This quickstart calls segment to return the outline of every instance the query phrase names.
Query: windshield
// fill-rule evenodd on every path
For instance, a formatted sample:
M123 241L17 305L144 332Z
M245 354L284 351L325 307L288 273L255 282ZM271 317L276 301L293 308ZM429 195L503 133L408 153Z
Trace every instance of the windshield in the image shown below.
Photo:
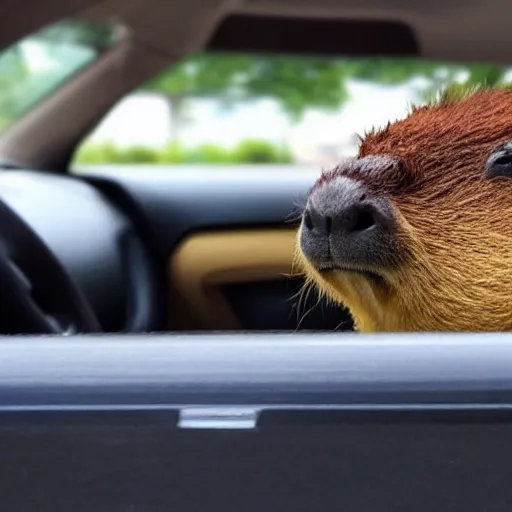
M428 61L421 58L350 58L346 57L250 53L203 53L187 57L126 96L104 119L82 144L75 155L73 167L77 170L97 165L121 168L131 165L159 165L174 169L182 165L192 165L207 169L220 165L272 164L268 167L276 171L276 165L311 165L328 167L345 158L357 155L360 135L407 115L411 105L422 105L451 82L477 86L481 84L498 85L511 82L512 74L508 67L490 63L465 64Z
M117 31L111 25L74 20L64 20L43 29L20 40L0 53L0 134L30 109L54 92L76 73L93 62L116 42Z

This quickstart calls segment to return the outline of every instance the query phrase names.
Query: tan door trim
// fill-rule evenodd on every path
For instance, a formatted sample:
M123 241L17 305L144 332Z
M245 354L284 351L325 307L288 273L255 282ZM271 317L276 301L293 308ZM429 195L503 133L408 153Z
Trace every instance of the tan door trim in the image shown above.
M228 284L283 279L290 275L292 267L296 233L295 229L261 229L231 232L208 232L194 235L185 240L175 252L169 262L169 275L172 294L170 302L171 311L178 300L182 301L199 327L208 330L219 330L241 329L240 325L220 288Z

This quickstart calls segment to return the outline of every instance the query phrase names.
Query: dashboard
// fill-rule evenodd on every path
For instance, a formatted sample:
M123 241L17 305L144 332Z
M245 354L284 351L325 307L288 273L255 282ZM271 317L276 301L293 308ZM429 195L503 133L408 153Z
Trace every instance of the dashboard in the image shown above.
M251 168L231 169L191 168L184 172L142 166L132 169L110 167L89 169L84 173L69 176L25 170L7 170L0 173L0 198L26 222L47 245L85 295L105 332L143 332L163 330L168 309L168 260L177 245L188 234L209 229L228 230L242 226L254 228L287 226L318 173L317 169L264 170Z

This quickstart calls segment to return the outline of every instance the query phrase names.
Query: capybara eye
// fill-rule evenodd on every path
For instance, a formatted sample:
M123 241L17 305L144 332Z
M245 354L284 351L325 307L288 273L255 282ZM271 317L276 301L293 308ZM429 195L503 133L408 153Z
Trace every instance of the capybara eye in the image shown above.
M512 141L501 146L493 151L488 158L485 165L485 178L490 179L500 177L512 177Z

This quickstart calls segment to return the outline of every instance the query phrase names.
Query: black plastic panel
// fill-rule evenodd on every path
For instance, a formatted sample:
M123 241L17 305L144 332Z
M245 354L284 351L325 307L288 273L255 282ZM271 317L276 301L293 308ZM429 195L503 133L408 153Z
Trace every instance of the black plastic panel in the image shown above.
M292 18L255 15L231 15L222 22L207 45L210 50L230 51L286 53L353 56L410 56L419 54L419 46L413 31L406 25L400 22L384 20L374 20L318 19L294 17Z
M0 498L6 511L162 512L170 510L189 512L205 509L250 512L265 510L379 512L510 512L512 489L509 483L512 466L512 341L511 335L395 335L370 336L342 335L244 336L78 337L70 340L43 338L11 339L0 344L0 442L3 448L0 472ZM260 411L259 420L253 427L212 427L207 423L186 427L179 421L187 410L215 411L210 416L235 403L244 409Z
M190 233L212 229L230 229L272 226L282 227L298 216L298 208L322 170L317 168L291 168L279 166L256 166L252 165L231 167L193 166L172 167L138 166L128 169L122 166L90 167L83 171L83 176L115 196L119 202L125 201L130 204L131 210L143 218L156 249L162 257L169 257L178 242Z
M512 466L512 425L508 423L495 425L393 424L341 425L329 428L290 428L257 432L201 431L173 431L163 427L135 424L130 427L44 428L0 429L0 441L3 447L0 475L0 497L5 510L29 512L169 512L196 512L204 509L234 512L255 512L281 510L300 512L322 511L379 512L509 512L512 501L512 487L509 483Z
M243 329L255 331L264 330L276 331L283 330L288 331L305 330L348 331L353 330L353 322L348 312L340 307L333 306L324 299L320 300L317 294L313 291L301 293L303 286L302 280L296 279L285 279L281 280L250 283L235 283L222 288L230 306L241 323Z

